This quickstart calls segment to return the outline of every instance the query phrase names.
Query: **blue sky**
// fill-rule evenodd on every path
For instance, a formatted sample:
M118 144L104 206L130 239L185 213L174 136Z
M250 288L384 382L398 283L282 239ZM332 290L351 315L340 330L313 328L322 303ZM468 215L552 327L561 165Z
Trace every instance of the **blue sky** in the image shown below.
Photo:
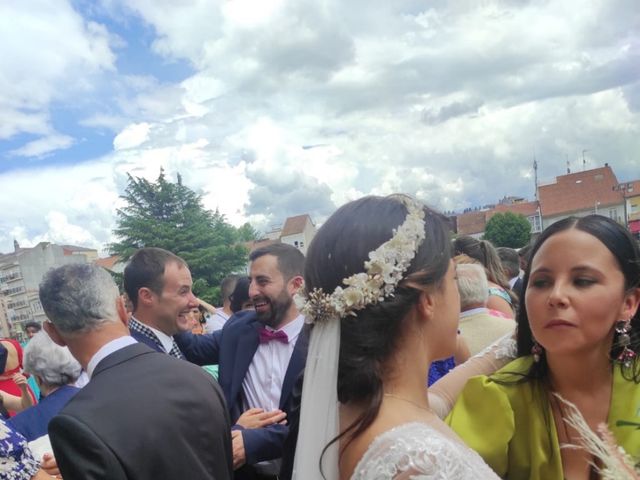
M109 242L127 173L154 179L162 166L170 177L180 172L186 184L203 194L206 207L220 209L236 225L248 220L261 230L299 213L310 213L318 223L345 201L367 194L409 193L444 211L492 203L506 195L532 196L532 161L535 152L542 181L564 173L568 157L574 170L581 168L583 149L588 169L610 163L621 182L640 177L640 8L635 0L539 2L485 1L438 2L365 0L316 2L309 0L126 0L32 0L0 2L0 191L0 252L12 249L13 238L28 246L42 240L102 247Z

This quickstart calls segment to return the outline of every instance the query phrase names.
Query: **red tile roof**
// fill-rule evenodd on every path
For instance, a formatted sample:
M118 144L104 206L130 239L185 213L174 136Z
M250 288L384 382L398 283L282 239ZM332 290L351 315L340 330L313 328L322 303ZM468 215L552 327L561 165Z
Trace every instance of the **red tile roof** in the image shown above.
M296 216L287 218L281 232L280 236L282 237L295 234L303 233L307 221L312 223L310 216L306 214Z
M487 220L488 220L497 213L511 212L517 214L521 214L527 217L531 216L536 214L539 205L537 201L532 201L530 202L526 202L507 204L500 204L496 205L493 209L488 212L486 216Z
M463 235L469 235L484 232L486 223L486 215L487 211L472 211L457 216L457 233Z
M112 256L104 258L100 258L95 260L94 263L99 266L108 270L112 270L115 264L117 264L122 259L117 255L112 255Z
M626 198L632 197L640 195L640 180L634 180L636 181L624 182L620 185L623 186L623 193Z
M623 193L616 189L618 182L611 168L607 166L586 171L569 174L557 177L555 183L538 186L538 192L542 215L545 217L571 213L582 210L594 209L596 202L603 207L619 204L623 202Z
M277 243L281 243L279 239L278 240L264 239L261 239L257 240L245 242L245 245L249 252L250 253L259 248L267 246L273 244Z

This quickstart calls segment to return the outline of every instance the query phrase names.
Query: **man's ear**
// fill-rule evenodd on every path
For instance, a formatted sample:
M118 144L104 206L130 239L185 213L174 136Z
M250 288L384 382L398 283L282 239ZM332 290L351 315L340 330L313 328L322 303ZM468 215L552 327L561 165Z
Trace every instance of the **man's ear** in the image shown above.
M126 311L125 301L123 297L124 296L119 295L116 299L116 307L118 315L123 324L128 327L129 320L129 316L127 310Z
M298 275L291 278L288 283L290 287L290 294L292 295L296 294L299 290L304 284L304 280L302 276Z
M67 345L65 341L59 333L57 329L53 323L47 320L43 322L43 327L51 339L58 345L63 347Z
M142 304L148 306L152 304L156 295L152 290L147 287L141 287L138 291L138 305Z

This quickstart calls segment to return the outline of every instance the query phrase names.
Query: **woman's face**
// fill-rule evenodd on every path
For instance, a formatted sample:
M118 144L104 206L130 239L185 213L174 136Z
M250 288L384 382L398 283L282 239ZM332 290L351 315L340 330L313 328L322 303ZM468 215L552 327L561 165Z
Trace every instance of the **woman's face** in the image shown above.
M455 350L457 342L457 330L459 321L460 307L460 300L456 277L456 264L451 259L448 270L444 277L440 288L435 296L436 304L435 303L434 321L430 323L430 332L425 336L429 339L436 339L435 345L430 345L430 351L432 351L435 359L439 359L446 358L452 355Z
M525 306L533 335L549 354L562 354L595 349L599 346L608 350L611 345L614 324L621 319L630 319L635 313L638 301L638 293L625 295L624 276L615 258L608 248L594 236L577 229L569 229L549 237L536 253L531 262L531 271L525 295Z

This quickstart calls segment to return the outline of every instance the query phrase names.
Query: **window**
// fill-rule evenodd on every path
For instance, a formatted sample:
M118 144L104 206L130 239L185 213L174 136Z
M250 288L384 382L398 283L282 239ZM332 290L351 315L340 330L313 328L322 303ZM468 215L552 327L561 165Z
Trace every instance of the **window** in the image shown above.
M616 220L617 216L616 213L616 209L609 209L609 218Z

